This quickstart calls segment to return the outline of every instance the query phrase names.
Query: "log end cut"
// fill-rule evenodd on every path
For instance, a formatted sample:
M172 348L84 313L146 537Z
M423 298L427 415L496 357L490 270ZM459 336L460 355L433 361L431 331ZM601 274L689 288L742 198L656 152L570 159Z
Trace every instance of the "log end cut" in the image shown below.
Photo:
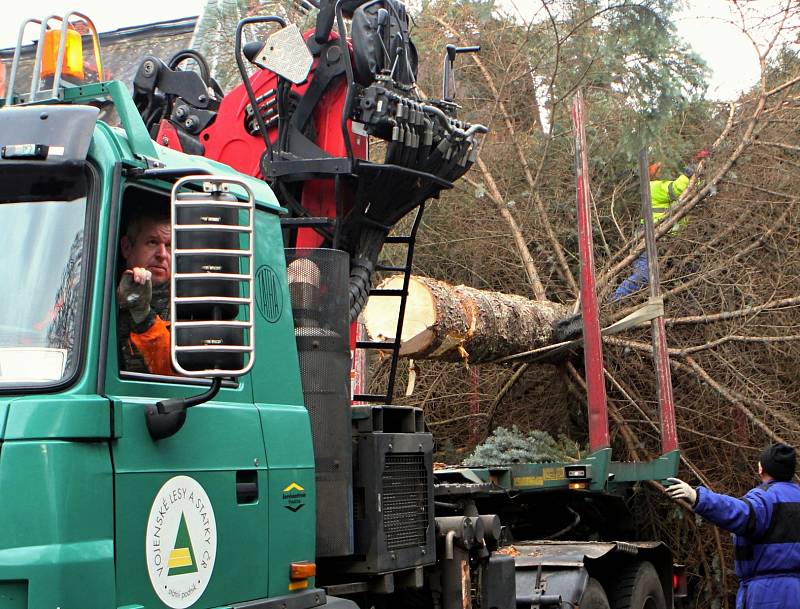
M435 359L451 361L467 360L471 363L490 362L504 356L551 344L554 340L553 323L567 314L567 308L560 304L546 301L534 301L518 296L480 290L463 285L453 286L428 277L414 276L410 279L399 355L416 359ZM364 312L364 321L371 340L387 342L387 348L395 339L401 297L375 296L370 298ZM393 276L383 281L378 287L382 289L402 290L403 276Z
M433 296L423 282L412 276L409 282L409 291L402 330L400 355L404 356L426 347L433 339L433 328L437 319L436 305ZM400 297L390 296L377 296L370 298L363 314L364 323L371 340L386 342L388 346L395 341L397 325L401 301ZM403 276L391 276L378 285L378 289L403 289Z

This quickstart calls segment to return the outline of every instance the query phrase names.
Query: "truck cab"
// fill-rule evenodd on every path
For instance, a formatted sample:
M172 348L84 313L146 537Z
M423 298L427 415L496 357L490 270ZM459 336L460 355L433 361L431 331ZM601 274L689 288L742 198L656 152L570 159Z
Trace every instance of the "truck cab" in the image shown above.
M100 120L98 108L61 99L8 105L0 111L0 229L5 247L2 259L7 270L7 294L0 302L0 529L0 604L3 608L216 607L248 602L252 607L291 606L298 609L324 604L326 595L314 586L315 534L314 459L309 418L303 401L279 216L283 210L267 185L213 161L185 155L152 143L122 85L112 82L71 89L72 95L113 99L123 127L112 127ZM252 258L253 342L266 346L245 374L224 377L216 397L189 412L179 435L155 441L148 429L145 408L165 399L193 396L209 388L211 380L179 375L158 375L125 370L117 288L122 270L120 240L123 223L145 203L169 208L177 178L197 175L198 189L211 174L218 181L233 183L229 200L247 200L242 183L250 192L253 231Z

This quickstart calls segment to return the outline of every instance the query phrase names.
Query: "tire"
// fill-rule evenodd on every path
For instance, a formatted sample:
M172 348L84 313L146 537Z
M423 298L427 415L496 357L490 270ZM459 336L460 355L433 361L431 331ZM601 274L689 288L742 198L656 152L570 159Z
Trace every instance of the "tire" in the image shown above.
M650 562L633 563L623 570L621 576L610 588L609 598L611 609L667 609L665 597L657 572Z
M579 605L580 609L610 609L610 605L605 591L602 586L596 579L590 578L581 598Z

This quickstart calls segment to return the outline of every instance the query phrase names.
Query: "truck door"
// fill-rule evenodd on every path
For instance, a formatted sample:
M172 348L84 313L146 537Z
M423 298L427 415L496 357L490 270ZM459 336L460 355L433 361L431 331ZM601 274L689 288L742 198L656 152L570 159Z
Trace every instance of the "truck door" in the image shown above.
M209 389L207 381L137 371L137 360L124 352L130 346L124 336L126 322L118 311L113 297L108 318L105 394L113 401L114 436L111 447L114 467L117 606L210 608L267 596L267 501L261 496L266 486L265 454L259 416L253 401L250 375L226 382L213 400L188 410L185 425L173 436L155 441L147 430L144 407L166 398L195 396ZM141 200L152 197L168 206L168 195L128 186L123 197L121 231L125 235L126 212L142 209ZM158 287L153 283L153 311L159 310ZM113 281L116 287L125 261L122 257Z

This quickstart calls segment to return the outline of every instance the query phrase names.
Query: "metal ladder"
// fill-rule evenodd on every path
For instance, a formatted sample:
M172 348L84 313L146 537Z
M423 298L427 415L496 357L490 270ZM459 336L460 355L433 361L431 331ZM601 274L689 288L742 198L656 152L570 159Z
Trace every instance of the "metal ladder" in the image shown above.
M382 403L386 405L391 404L394 394L402 333L412 267L416 236L424 210L424 203L417 208L410 232L405 235L393 235L386 238L385 243L406 245L405 264L397 266L378 264L375 271L394 272L403 273L403 284L401 289L374 288L370 290L370 297L400 297L400 303L394 341L390 342L365 340L356 342L356 349L368 350L389 351L391 360L388 380L385 393L368 394L370 393L354 394L352 398L353 402Z
M177 180L172 190L171 232L173 271L170 278L170 315L172 330L170 334L173 367L182 375L193 377L239 376L249 372L254 362L254 296L250 287L246 296L229 296L212 293L190 296L179 296L178 285L182 281L215 279L253 287L254 279L254 231L255 197L249 186L243 180L200 175L190 175ZM240 367L232 370L202 369L187 369L181 364L179 353L240 353L248 359ZM247 246L236 249L203 247L179 248L179 235L186 232L231 234L246 238ZM246 338L241 344L222 344L210 339L204 339L201 344L180 345L179 336L181 328L198 330L220 328L240 328ZM234 305L240 313L233 319L203 319L198 321L181 319L178 307L195 304L218 305ZM180 272L179 259L208 257L234 257L241 271L236 273L222 271ZM183 208L201 208L213 213L220 209L241 210L246 221L239 217L236 224L213 224L211 220L198 223L181 221L179 211ZM204 197L183 188L192 183L202 183ZM233 195L231 187L238 188L247 198L243 201Z

